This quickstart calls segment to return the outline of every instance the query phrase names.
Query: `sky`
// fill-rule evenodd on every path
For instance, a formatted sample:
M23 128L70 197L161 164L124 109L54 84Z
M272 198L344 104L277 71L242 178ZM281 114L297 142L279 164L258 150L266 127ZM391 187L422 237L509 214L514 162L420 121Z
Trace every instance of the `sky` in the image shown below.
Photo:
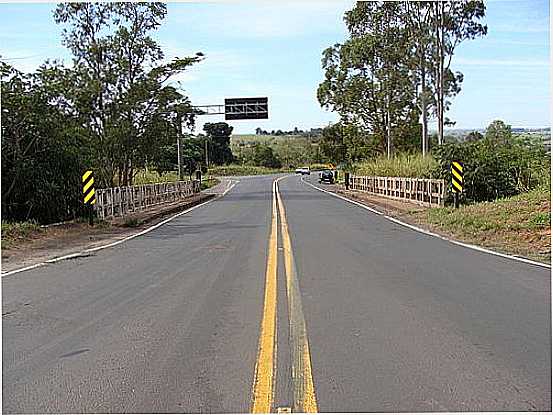
M267 96L269 100L269 119L230 121L235 133L253 133L258 126L266 130L323 127L338 119L336 114L321 108L316 98L316 88L323 79L320 55L325 48L345 40L347 33L343 20L344 12L352 8L354 1L225 1L169 3L167 16L159 30L152 35L162 47L167 58L189 56L201 51L206 56L204 60L172 80L184 89L194 105L222 104L225 98L256 96ZM487 37L463 42L456 50L451 67L465 75L462 90L454 100L446 116L456 122L455 128L477 129L486 127L492 120L501 119L515 127L549 127L551 120L549 6L549 0L505 1L486 1ZM61 45L61 27L55 24L52 17L53 3L0 3L0 55L17 68L26 72L33 71L46 59L60 59L69 67L72 55ZM224 116L201 116L198 120L199 129L206 122L224 121Z

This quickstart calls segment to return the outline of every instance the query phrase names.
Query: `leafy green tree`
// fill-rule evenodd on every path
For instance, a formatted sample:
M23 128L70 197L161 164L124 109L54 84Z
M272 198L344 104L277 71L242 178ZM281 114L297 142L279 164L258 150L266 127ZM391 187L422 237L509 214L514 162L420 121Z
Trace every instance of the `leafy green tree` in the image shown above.
M504 145L510 143L512 138L511 126L506 124L501 120L494 120L487 128L485 134L485 139L489 144L493 146L500 145Z
M343 120L355 124L377 137L389 155L394 145L408 141L398 128L406 130L416 129L420 116L422 126L421 137L423 154L429 150L428 122L431 115L438 119L438 143L443 143L443 125L453 125L444 115L451 103L450 99L460 92L463 75L450 69L455 49L464 41L485 35L488 28L480 22L486 13L483 1L449 1L386 2L379 1L357 2L354 8L346 13L344 18L350 37L342 44L337 44L323 51L322 65L325 72L325 79L318 88L318 98L322 106L338 112Z
M218 165L231 163L234 159L230 146L230 138L232 133L233 127L224 122L217 123L206 123L203 128L207 135L209 140L209 162Z
M487 35L487 26L480 22L484 18L486 9L484 1L480 0L460 1L446 1L432 2L428 7L432 9L435 52L430 62L434 63L435 81L434 88L436 100L436 114L438 122L438 131L439 145L443 142L444 126L451 122L444 115L451 103L446 98L452 97L460 92L460 85L464 76L459 72L453 73L450 68L455 49L464 41Z
M88 168L94 171L97 189L116 184L130 185L138 169L151 165L158 169L164 169L176 164L175 139L182 134L182 128L194 125L194 115L188 98L167 82L173 76L202 59L203 55L165 60L161 49L150 35L159 27L166 14L166 5L161 3L61 3L54 10L54 20L63 27L63 43L73 53L73 65L69 69L56 62L47 62L35 73L25 75L0 62L2 82L2 210L6 218L21 219L33 218L42 222L57 221L73 217L82 211L80 174Z
M482 140L484 137L482 134L477 131L472 131L465 137L465 141L467 142L471 142L478 141Z
M151 31L157 30L166 14L166 5L162 3L60 3L53 14L56 23L64 25L63 44L70 49L74 57L71 86L63 98L73 112L78 114L83 124L87 126L94 151L93 166L98 173L101 185L112 186L117 175L119 184L130 185L137 168L143 167L150 157L162 146L171 144L166 140L172 135L165 132L170 129L180 129L180 123L193 123L193 116L188 99L173 87L166 84L167 79L202 59L201 53L191 57L173 59L170 63L160 64L164 56L159 46L150 35Z
M346 14L344 19L349 32L349 38L342 44L337 44L323 51L322 65L325 72L325 80L320 84L317 93L321 106L337 111L345 122L353 124L370 133L378 140L380 152L391 154L396 130L401 126L415 124L418 116L413 100L407 53L408 41L408 34L399 23L399 7L397 3L387 2L358 2L354 8Z
M264 144L256 143L253 149L253 160L254 165L259 166L271 168L279 168L282 166L280 161L275 155L272 148L269 146Z
M345 139L344 124L336 123L323 128L322 138L320 142L320 151L327 160L336 163L341 163L347 160L348 152L347 140Z
M64 112L62 103L57 100L57 86L50 83L49 78L60 68L46 64L33 74L23 74L4 62L0 61L0 72L2 104L1 146L2 172L2 220L26 220L33 219L43 223L48 223L73 218L82 213L81 190L81 175L88 164L89 156L86 133L73 115Z
M336 164L344 163L348 164L365 159L378 156L381 152L378 138L371 134L361 130L357 127L353 125L344 123L335 123L323 129L322 136L319 147L325 161L330 161Z
M181 156L183 163L185 167L185 171L189 174L190 179L196 170L201 169L202 163L204 159L204 140L200 137L196 137L190 136L181 142Z

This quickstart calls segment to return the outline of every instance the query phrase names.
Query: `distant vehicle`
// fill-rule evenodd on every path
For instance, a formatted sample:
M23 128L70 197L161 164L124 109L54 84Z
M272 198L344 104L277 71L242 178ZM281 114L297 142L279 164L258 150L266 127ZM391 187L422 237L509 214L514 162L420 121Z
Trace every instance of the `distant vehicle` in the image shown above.
M301 168L297 168L295 171L296 174L309 175L310 175L310 167L299 167Z
M319 183L324 183L333 184L334 182L334 175L332 171L327 169L320 174L319 181Z

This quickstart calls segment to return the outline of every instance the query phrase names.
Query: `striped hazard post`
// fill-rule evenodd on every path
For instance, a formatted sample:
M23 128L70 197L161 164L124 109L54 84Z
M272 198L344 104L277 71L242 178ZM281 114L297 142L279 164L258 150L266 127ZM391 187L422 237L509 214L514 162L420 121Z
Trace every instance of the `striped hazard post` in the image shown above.
M452 187L454 194L454 198L455 208L459 208L459 194L463 192L463 164L458 161L453 161L451 164Z
M96 198L94 184L94 178L92 170L88 170L82 175L83 191L82 190L83 196L83 201L86 207L88 205L89 213L89 223L92 227L93 223L93 206L96 202Z

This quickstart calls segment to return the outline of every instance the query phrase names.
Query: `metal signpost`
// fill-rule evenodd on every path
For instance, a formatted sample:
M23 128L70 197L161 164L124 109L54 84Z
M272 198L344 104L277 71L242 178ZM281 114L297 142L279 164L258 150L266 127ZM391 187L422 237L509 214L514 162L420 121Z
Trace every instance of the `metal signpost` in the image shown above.
M89 213L89 225L93 227L93 206L96 202L95 190L94 185L94 178L92 170L88 170L82 175L83 191L82 190L83 196L83 200L84 204L88 207Z
M451 164L452 187L454 194L454 202L455 208L459 208L459 196L463 191L463 164L458 161L453 161Z

